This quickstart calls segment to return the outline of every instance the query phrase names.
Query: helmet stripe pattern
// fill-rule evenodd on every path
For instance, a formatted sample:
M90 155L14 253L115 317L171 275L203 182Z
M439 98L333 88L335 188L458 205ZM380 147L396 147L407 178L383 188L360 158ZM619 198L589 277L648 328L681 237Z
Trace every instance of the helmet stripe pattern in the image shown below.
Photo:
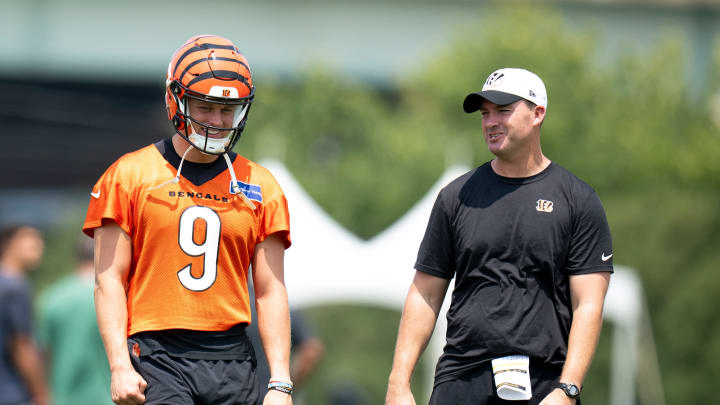
M223 70L214 71L203 73L194 78L188 83L188 88L200 81L213 78L223 80L239 80L249 88L247 89L251 89L251 87L245 78L241 75L234 71Z
M173 71L173 75L176 73L177 69L181 64L184 59L190 54L204 50L219 49L231 50L239 53L239 50L233 45L208 44L201 44L193 47L184 52L175 62L175 70Z
M202 58L202 59L195 60L195 61L187 65L180 75L179 80L183 80L185 76L191 68L200 63L206 62L206 59ZM241 61L235 60L237 59L222 57L217 57L214 59L225 61L238 63L244 67L249 70L249 68Z

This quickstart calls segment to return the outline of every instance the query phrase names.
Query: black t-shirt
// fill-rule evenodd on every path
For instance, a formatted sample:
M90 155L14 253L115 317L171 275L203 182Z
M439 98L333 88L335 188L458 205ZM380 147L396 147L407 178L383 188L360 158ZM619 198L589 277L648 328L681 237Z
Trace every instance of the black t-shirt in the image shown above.
M29 400L30 396L27 387L16 366L10 349L12 340L19 336L32 336L32 314L31 293L28 283L22 278L3 275L4 270L0 268L0 394L1 392L0 403L22 403Z
M593 189L561 166L552 163L539 174L526 178L507 178L495 174L489 162L456 179L440 192L433 208L424 238L420 247L415 269L442 278L456 278L448 315L447 343L436 369L436 384L455 378L479 364L503 355L525 354L549 364L563 365L567 352L567 343L572 317L568 276L596 272L612 272L612 248L610 232L602 205Z

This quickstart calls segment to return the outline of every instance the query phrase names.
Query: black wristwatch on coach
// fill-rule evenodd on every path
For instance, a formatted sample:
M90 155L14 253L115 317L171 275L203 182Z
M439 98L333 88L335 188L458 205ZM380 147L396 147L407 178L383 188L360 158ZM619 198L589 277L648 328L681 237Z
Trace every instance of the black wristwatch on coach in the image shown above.
M581 390L577 386L573 384L569 384L560 382L557 387L562 389L569 398L574 399L579 399Z

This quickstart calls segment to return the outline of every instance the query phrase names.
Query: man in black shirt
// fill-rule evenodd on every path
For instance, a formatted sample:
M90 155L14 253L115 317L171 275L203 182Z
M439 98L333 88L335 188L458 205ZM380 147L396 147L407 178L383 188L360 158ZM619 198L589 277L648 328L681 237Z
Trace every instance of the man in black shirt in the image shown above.
M610 232L602 205L591 187L543 155L540 143L540 131L547 109L547 96L543 82L536 74L523 69L505 68L491 73L481 91L467 96L463 106L466 113L481 111L483 135L495 159L454 180L440 192L433 208L415 267L416 273L405 303L386 400L387 405L415 404L409 385L410 377L418 359L431 335L450 280L456 278L448 315L447 343L438 362L431 404L494 404L515 403L548 405L579 404L580 389L595 350L602 323L602 307L613 268Z

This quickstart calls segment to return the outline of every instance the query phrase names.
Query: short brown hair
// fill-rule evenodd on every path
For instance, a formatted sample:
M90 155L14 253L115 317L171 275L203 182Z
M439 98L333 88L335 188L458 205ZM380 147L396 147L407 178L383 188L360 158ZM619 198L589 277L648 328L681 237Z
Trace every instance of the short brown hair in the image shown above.
M36 229L30 225L22 224L12 224L4 226L0 232L0 259L4 256L6 250L11 241L15 238L20 231L25 228Z

